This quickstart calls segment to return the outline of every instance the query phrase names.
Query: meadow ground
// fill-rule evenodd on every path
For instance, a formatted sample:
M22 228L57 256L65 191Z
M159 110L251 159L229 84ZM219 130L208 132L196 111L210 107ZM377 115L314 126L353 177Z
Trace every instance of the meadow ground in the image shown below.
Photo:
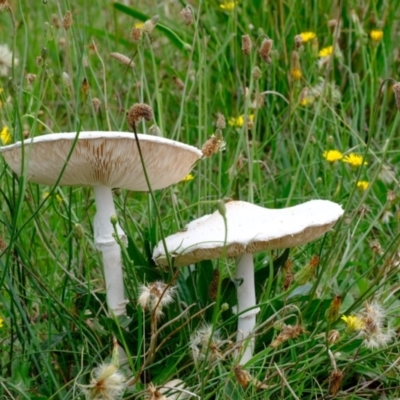
M134 103L150 104L155 118L137 124L138 131L179 141L201 148L212 137L211 153L197 162L187 179L152 194L115 189L113 193L119 222L129 240L122 250L127 315L115 317L107 309L101 254L94 245L94 196L91 188L46 186L29 182L27 174L17 177L0 156L1 223L0 228L0 399L60 399L175 398L161 386L179 378L181 398L222 399L400 399L399 188L400 137L399 132L400 86L399 1L352 0L332 2L289 0L215 1L128 1L124 4L107 1L0 0L0 138L3 145L50 133L100 130L132 132L125 115ZM269 208L283 208L319 198L339 203L346 211L332 230L316 241L298 247L260 252L254 256L258 313L253 357L242 366L236 341L237 316L233 311L236 301L235 261L225 257L180 268L155 266L152 251L161 238L183 229L191 220L218 210L223 214L228 199L248 201ZM118 348L126 352L129 365L118 367Z

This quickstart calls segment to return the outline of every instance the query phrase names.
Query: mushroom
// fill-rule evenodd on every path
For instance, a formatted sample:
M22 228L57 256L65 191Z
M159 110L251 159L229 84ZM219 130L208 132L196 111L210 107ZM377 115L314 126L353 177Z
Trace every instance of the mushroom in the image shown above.
M126 301L124 295L123 277L120 248L114 237L114 227L109 219L116 214L112 194L112 188L120 188L135 191L149 191L138 152L138 144L133 134L121 132L93 132L47 134L0 148L0 151L11 168L17 175L25 175L29 181L45 185L93 186L97 211L94 222L95 245L102 253L108 305L116 316L126 314ZM196 148L176 141L154 136L139 134L138 137L149 181L152 189L161 189L178 182L189 173L195 163L203 154ZM115 225L117 232L122 241L126 240L124 233L118 224Z
M189 223L184 231L171 235L165 239L167 249L174 266L184 266L204 260L217 259L224 255L236 258L236 278L241 284L237 287L238 315L239 313L237 340L242 341L249 337L255 326L257 312L254 279L253 253L264 250L289 248L307 243L320 237L330 229L343 214L343 210L340 205L326 200L314 200L295 206L282 209L268 209L242 201L232 201L225 204L226 228L224 218L219 211L202 217ZM159 242L154 250L153 258L157 264L167 265L167 258L163 243ZM255 339L251 339L244 351L240 362L246 363L252 356Z

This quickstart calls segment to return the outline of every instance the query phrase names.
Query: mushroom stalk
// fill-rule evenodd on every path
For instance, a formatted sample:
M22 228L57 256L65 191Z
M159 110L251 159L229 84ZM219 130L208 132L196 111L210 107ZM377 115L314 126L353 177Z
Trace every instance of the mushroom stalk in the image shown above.
M116 212L113 200L111 188L104 186L93 186L96 206L97 210L94 221L94 232L96 248L102 252L103 258L103 264L107 296L107 304L116 316L126 314L126 301L124 295L123 275L121 257L121 250L113 235L114 229L110 220L112 216L116 215ZM127 239L119 224L116 227L119 236L123 241Z
M236 258L236 280L238 281L237 294L238 308L237 306L238 315L238 324L237 341L245 344L244 345L245 349L241 359L241 363L244 364L252 357L255 343L254 337L250 339L248 343L244 343L246 339L252 332L256 324L256 316L260 310L259 308L254 308L256 304L255 286L254 279L254 271L253 254L244 254ZM248 309L252 309L243 313L243 311Z

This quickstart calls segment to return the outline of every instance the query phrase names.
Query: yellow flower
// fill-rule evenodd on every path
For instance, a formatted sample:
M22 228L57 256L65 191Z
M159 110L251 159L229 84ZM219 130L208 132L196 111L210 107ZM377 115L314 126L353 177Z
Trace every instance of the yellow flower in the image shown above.
M291 74L293 79L296 80L300 80L302 76L302 74L301 69L297 68L295 68L291 70Z
M309 105L313 104L314 100L315 100L314 96L305 96L302 100L301 98L300 105L304 107Z
M356 316L352 315L346 316L345 315L340 318L346 323L348 331L353 331L360 330L364 329L365 324L364 324L363 320Z
M1 317L0 319L0 327L1 329L4 325L4 321Z
M226 11L232 11L236 6L238 2L236 1L229 1L225 0L224 2L219 5L221 9L222 9Z
M368 181L358 181L356 185L358 189L362 190L363 191L367 190L370 184Z
M304 32L300 33L301 38L303 43L305 43L315 38L316 36L317 35L313 32L309 31L310 32Z
M348 155L344 156L342 161L349 164L354 167L358 167L362 165L367 165L367 161L366 163L365 160L363 164L363 157L360 155L355 153L351 153Z
M4 126L1 132L0 133L0 138L4 146L12 142L12 136L7 126Z
M327 161L332 163L339 160L342 160L343 156L343 155L340 151L336 150L328 150L323 153L323 156Z
M138 22L134 24L134 28L141 29L143 27L144 23L142 22Z
M239 127L237 128L243 127L245 120L245 116L243 115L241 115L237 117L232 117L228 119L228 125L235 127ZM254 114L252 114L248 116L248 121L253 122L254 120Z
M194 175L193 174L189 174L185 176L180 182L186 182L190 181L194 179Z
M321 57L326 57L330 56L333 52L333 46L329 46L324 48L323 48L319 51L318 56Z
M383 31L381 30L371 30L370 32L370 36L373 41L378 42L382 40L383 36Z

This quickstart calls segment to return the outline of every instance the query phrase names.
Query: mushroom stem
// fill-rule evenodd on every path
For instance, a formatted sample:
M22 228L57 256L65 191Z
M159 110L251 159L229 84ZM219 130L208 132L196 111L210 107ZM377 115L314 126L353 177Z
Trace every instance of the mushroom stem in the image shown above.
M107 296L107 302L108 306L116 316L126 314L126 301L124 295L123 275L121 257L121 250L113 235L114 229L110 220L112 216L116 215L116 212L113 200L111 188L104 186L93 186L97 211L94 220L94 231L96 248L102 252L103 258L103 264ZM127 238L118 223L116 227L119 236L123 242Z
M256 323L256 316L260 310L259 308L255 308L256 302L254 276L254 271L253 254L244 254L236 258L236 278L239 284L237 288L237 297L238 305L237 310L239 315L238 318L238 323L237 342L243 342L250 335L254 328ZM252 357L254 348L254 338L251 338L249 342L244 344L245 349L241 359L241 364L245 364ZM252 309L243 313L246 309Z

